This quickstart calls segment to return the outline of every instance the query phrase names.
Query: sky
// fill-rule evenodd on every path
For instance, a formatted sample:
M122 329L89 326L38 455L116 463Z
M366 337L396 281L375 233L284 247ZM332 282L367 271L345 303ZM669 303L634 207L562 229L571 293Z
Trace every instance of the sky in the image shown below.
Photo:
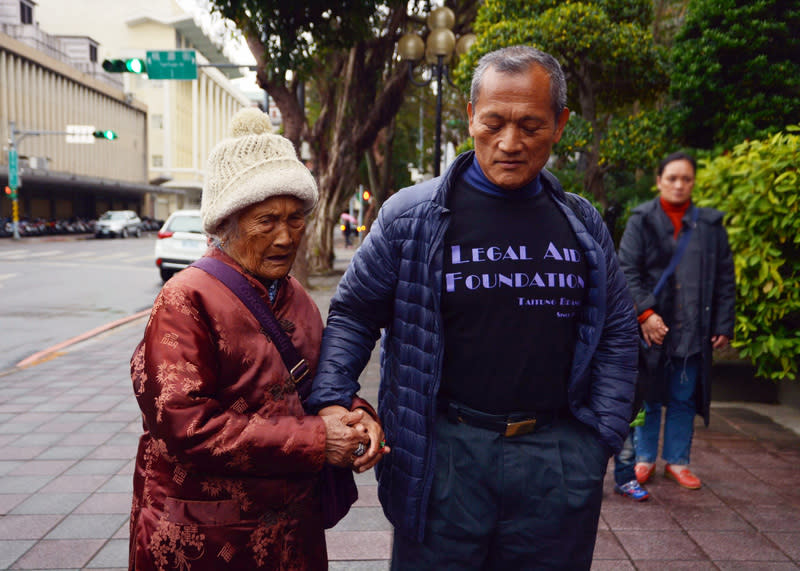
M217 18L211 16L206 0L175 0L180 7L195 18L195 19L211 38L223 38L223 53L234 63L248 65L254 64L255 60L243 39L232 40L229 33L225 33L226 28L224 23ZM247 70L241 70L245 77L231 81L239 88L246 93L257 92L262 92L255 82L255 72Z

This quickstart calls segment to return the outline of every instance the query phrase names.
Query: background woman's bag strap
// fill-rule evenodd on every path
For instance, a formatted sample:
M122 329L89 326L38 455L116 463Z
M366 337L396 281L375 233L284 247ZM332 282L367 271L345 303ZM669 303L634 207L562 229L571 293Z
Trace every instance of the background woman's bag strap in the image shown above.
M657 297L660 292L663 288L667 280L672 274L676 268L687 248L689 240L698 218L698 207L692 207L691 218L691 222L688 227L682 235L678 243L675 251L667 267L662 274L659 280L653 290L653 296Z
M242 274L223 262L214 258L202 257L191 265L208 273L216 278L233 292L251 312L259 322L263 330L270 338L276 346L289 373L299 392L301 388L300 384L308 375L310 368L306 360L299 355L291 340L278 322L270 308L261 297L258 292ZM304 383L303 388L310 389L310 383Z

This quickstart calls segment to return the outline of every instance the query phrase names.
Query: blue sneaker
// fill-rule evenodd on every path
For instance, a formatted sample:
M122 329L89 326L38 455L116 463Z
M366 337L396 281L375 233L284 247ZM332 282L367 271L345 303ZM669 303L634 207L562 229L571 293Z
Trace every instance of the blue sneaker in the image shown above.
M622 485L614 485L614 491L619 494L637 501L646 501L650 496L649 492L642 487L636 479Z

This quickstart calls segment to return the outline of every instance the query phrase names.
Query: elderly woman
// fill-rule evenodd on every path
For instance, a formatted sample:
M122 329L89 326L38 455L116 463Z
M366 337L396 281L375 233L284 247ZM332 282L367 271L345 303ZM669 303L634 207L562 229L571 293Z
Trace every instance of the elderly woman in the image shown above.
M382 455L375 452L384 437L371 406L356 398L351 412L339 406L321 410L319 416L306 416L295 385L279 350L238 296L212 274L192 266L169 280L157 297L143 338L132 358L131 369L135 393L142 412L144 432L137 453L131 523L129 564L131 569L326 569L327 560L318 477L325 462L365 471ZM308 170L298 161L291 142L271 133L267 115L250 108L233 117L233 137L220 142L210 155L201 209L204 228L213 241L205 256L220 261L246 278L289 336L292 345L315 373L323 325L315 302L289 274L305 229L305 217L317 200L316 184Z

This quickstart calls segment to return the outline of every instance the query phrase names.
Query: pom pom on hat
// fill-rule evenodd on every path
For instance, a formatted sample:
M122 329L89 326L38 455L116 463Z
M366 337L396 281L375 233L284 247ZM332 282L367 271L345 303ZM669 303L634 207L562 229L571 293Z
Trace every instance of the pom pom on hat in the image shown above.
M232 137L236 138L251 134L256 134L273 133L272 125L268 115L257 108L253 107L249 107L241 110L232 117L231 122L230 130Z
M288 139L273 133L269 116L254 107L242 109L231 118L230 128L232 136L218 143L209 156L201 203L201 216L206 233L213 234L224 220L239 210L274 196L294 196L302 201L306 212L311 212L318 199L317 186L309 170L298 159L293 145Z

